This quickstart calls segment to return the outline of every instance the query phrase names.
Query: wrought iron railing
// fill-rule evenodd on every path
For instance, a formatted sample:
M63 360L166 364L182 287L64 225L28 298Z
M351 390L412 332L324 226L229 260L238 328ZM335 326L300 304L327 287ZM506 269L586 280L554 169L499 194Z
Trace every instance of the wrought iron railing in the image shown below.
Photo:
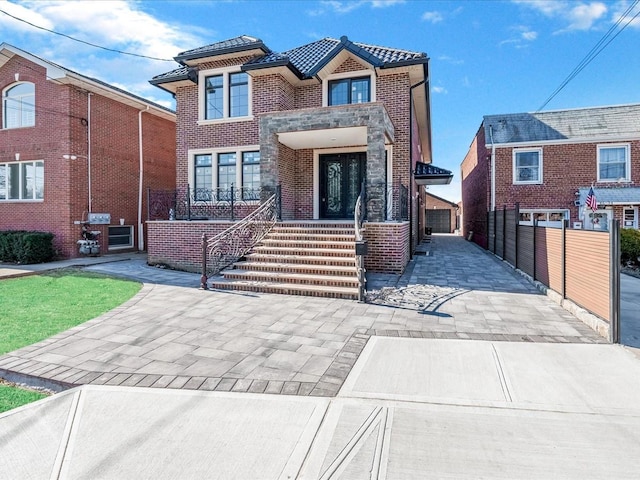
M214 189L192 188L188 185L176 190L148 190L148 220L230 220L234 221L245 217L258 208L262 202L276 194L278 206L280 201L279 186L275 189L266 187L251 188L243 187L236 187L232 184L229 188L218 188Z
M366 288L366 271L364 263L364 256L366 253L366 242L364 239L364 221L366 214L366 193L365 184L363 181L361 188L360 193L356 201L354 212L354 221L356 245L355 264L359 287L358 296L358 301L364 301Z
M206 289L208 276L217 274L223 269L237 261L242 257L268 233L278 219L278 208L277 194L273 194L269 199L249 215L222 232L210 238L203 234L202 239L202 269L201 288Z
M409 217L408 212L408 188L402 184L397 182L395 183L381 183L367 184L365 193L367 209L366 215L384 221L408 221Z

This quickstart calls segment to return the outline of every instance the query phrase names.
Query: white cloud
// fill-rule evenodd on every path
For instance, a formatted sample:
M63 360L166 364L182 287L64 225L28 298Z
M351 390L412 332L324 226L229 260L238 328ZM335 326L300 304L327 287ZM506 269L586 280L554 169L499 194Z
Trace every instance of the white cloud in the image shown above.
M631 6L629 0L620 0L615 6L612 10L611 20L612 24L618 22L629 8ZM640 16L632 18L640 12L640 4L637 4L627 15L626 19L621 21L622 27L628 23L629 27L636 28L640 28Z
M520 25L511 27L510 30L514 32L514 36L499 43L502 47L502 45L510 44L518 48L525 48L529 42L536 40L538 36L537 32L530 29L529 27Z
M441 55L437 57L437 60L445 62L454 65L460 65L464 64L464 60L458 59L453 58L446 55Z
M595 28L598 21L605 19L608 11L607 5L602 1L581 2L562 0L557 1L537 0L512 0L516 3L532 9L550 18L555 19L565 24L565 26L554 33L561 33L571 31L583 31Z
M49 29L53 28L53 23L45 16L21 5L15 4L5 0L0 0L0 9L6 12L10 15L23 19L26 21ZM6 29L27 32L40 32L45 35L47 33L41 30L36 30L31 26L3 14L0 14L0 33Z
M432 86L432 92L436 94L447 94L448 92L444 87L438 86Z
M373 8L385 8L405 3L405 0L356 0L352 1L330 0L324 0L320 2L320 8L308 11L308 15L315 16L321 15L329 11L340 14L345 14L364 6L369 6Z
M443 16L440 12L436 11L427 11L421 16L422 20L430 22L434 24L443 21L444 17Z

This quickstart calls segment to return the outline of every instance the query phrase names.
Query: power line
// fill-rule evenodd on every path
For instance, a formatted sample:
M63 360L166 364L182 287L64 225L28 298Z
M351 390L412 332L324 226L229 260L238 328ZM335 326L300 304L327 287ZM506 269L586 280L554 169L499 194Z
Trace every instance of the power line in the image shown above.
M1 9L0 8L0 13L4 14L16 20L41 30L57 35L61 36L74 41L107 51L120 54L153 60L169 62L174 62L174 60L149 56L135 53L127 52L102 46L83 40L73 37L72 36L39 26L21 18L15 16Z
M613 33L628 16L633 10L640 0L635 0L610 28L596 44L585 56L574 69L536 111L539 112L572 80L590 63L623 31L626 27L640 15L640 10L632 17L612 36Z

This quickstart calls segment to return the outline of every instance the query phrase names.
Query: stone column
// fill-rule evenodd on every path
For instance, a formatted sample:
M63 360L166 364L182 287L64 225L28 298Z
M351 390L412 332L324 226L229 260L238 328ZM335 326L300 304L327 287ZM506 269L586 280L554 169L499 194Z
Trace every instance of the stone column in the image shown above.
M277 135L271 124L269 117L262 117L260 120L260 169L261 185L263 189L275 192L276 187L279 182L279 144Z
M386 182L385 149L385 133L384 122L380 119L372 118L367 127L367 160L366 167L367 211L367 220L373 222L380 222L384 221L386 216L385 209L385 186Z

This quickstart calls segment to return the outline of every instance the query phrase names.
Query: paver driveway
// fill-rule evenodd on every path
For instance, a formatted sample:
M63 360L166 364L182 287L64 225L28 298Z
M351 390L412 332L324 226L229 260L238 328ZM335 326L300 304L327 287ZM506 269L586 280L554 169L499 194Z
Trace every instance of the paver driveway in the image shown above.
M328 396L335 396L371 335L546 342L607 343L570 314L538 292L535 288L494 257L458 236L434 236L427 255L416 256L403 277L373 275L367 304L345 300L249 293L197 290L199 276L147 267L141 259L90 266L94 270L159 282L145 284L140 293L121 306L95 319L43 341L0 357L0 376L14 380L40 379L60 388L83 384L100 384ZM374 289L382 283L396 287Z

